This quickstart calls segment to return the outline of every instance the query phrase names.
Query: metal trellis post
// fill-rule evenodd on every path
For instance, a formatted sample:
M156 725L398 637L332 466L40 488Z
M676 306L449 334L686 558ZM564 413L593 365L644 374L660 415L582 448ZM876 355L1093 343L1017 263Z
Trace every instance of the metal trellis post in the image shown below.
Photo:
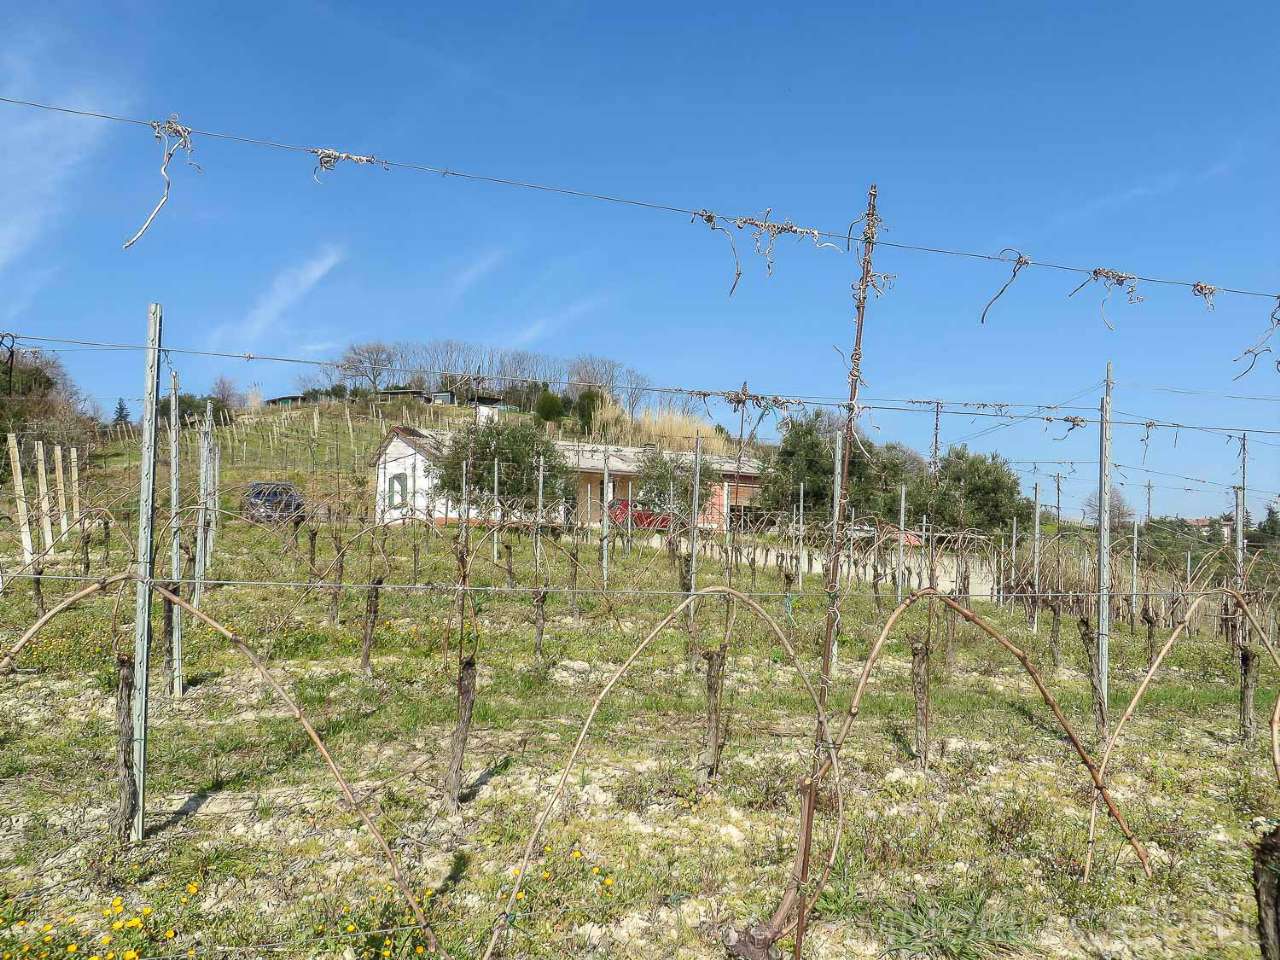
M136 548L136 571L137 581L134 626L134 660L135 682L131 711L133 726L133 759L135 790L135 806L131 837L136 843L144 837L148 702L148 665L151 634L151 613L153 565L153 522L155 485L158 373L162 325L161 305L152 303L149 310L148 339L142 423L138 532Z
M1100 409L1100 436L1098 514L1098 609L1097 654L1103 707L1105 712L1109 699L1109 644L1111 620L1110 602L1111 594L1110 537L1111 505L1111 413L1113 378L1112 363L1108 361L1105 387Z
M169 479L170 507L170 536L171 544L170 573L175 589L179 589L182 563L181 547L180 500L180 430L178 373L171 370L169 417L168 415L170 475ZM182 697L184 692L182 610L177 604L172 604L172 626L173 696Z

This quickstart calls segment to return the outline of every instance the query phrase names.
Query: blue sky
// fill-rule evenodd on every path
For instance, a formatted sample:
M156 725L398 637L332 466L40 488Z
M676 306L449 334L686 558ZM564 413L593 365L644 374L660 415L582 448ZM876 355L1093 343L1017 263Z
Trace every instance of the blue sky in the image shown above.
M1280 9L1269 3L1234 4L1226 20L1190 4L944 4L736 5L731 13L650 4L635 15L586 4L428 6L419 4L53 5L6 12L0 22L0 93L153 119L175 113L192 126L716 210L844 230L877 182L886 240L990 252L1013 246L1036 259L1261 290L1280 290L1280 175L1274 52L1280 39ZM23 333L139 341L149 300L163 302L170 345L323 357L354 339L450 336L566 354L592 350L632 363L661 384L827 395L843 392L855 259L799 240L780 240L771 278L740 235L744 277L729 299L732 264L724 238L678 216L414 173L344 166L314 182L308 157L196 137L200 174L175 159L171 200L135 248L120 250L160 196L159 149L148 130L0 106L0 325ZM876 267L897 277L891 291L869 307L865 368L867 397L1096 404L1106 360L1116 363L1116 408L1145 418L1280 429L1276 401L1226 399L1222 393L1280 397L1274 364L1234 384L1232 358L1268 326L1268 301L1220 296L1212 313L1184 288L1143 287L1141 305L1113 295L1103 325L1096 289L1066 298L1079 279L1045 269L1027 269L979 327L979 311L1008 275L1007 266L883 249ZM1117 429L1116 461L1232 483L1236 448L1219 435L1140 429ZM1096 433L1025 421L969 441L1018 461L1095 458ZM66 352L70 371L103 405L140 394L141 364L102 352ZM293 387L294 368L182 359L184 383L200 391L221 371L270 392ZM1204 514L1228 509L1230 492L1152 475L1156 513ZM1252 510L1280 488L1280 435L1251 441ZM873 436L927 446L932 417L871 411ZM1094 484L1084 465L1064 483L1064 504L1073 509ZM972 436L995 422L946 417L943 442Z

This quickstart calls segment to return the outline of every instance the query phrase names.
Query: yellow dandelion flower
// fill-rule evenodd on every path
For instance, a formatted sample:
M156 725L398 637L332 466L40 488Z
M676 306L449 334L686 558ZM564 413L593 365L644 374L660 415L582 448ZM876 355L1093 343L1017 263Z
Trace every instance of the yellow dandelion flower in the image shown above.
M581 859L583 855L581 850L575 849L570 856L574 859Z
M79 948L77 944L72 943L67 945L66 950L68 954L73 954L77 952Z
M167 939L172 939L176 936L176 932L172 929L165 930L164 937Z
M518 891L516 894L516 900L519 901L525 898L525 891Z
M511 870L511 877L520 877L520 869L514 866Z
M550 871L543 871L542 876L542 880L548 880L552 877Z
M615 882L613 876L607 876L603 882L606 887L612 886Z
M415 949L415 953L420 955L424 953L425 949L423 945L418 945Z
M601 871L599 866L594 866L591 870L593 875L598 875Z
M348 924L346 927L346 931L350 933L351 932L355 932L356 928L354 924Z
M122 954L122 960L138 960L139 955L136 950L129 949Z
M123 928L125 921L117 920L112 923L111 928L116 931L118 931Z
M110 934L105 934L101 937L100 942L104 945L108 945L112 942L113 938Z
M195 894L199 889L199 885L195 882L189 882L186 886L186 892L189 894Z
M142 916L148 916L153 912L152 908L148 906L144 906L141 911Z
M551 845L548 845L544 846L544 853L548 853L548 854L552 852L552 847Z
M42 931L47 933L53 929L53 925L47 923L42 927Z
M125 922L125 928L140 928L143 922L140 916L134 916Z

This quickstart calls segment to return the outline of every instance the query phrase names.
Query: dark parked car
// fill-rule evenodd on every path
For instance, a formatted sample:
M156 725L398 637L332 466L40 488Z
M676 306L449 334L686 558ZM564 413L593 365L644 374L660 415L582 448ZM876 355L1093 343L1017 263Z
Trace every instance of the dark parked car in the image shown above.
M249 485L244 497L242 511L245 517L256 522L285 522L301 519L304 512L304 500L294 484L286 482L254 482Z

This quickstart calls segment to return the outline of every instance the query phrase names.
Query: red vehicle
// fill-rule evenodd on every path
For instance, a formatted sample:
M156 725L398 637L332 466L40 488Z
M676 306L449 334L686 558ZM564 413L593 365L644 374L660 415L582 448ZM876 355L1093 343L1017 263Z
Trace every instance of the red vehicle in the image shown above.
M654 509L637 501L623 500L612 500L608 506L610 523L623 528L628 524L628 515L633 529L654 530L665 531L671 529L672 517L670 513Z

